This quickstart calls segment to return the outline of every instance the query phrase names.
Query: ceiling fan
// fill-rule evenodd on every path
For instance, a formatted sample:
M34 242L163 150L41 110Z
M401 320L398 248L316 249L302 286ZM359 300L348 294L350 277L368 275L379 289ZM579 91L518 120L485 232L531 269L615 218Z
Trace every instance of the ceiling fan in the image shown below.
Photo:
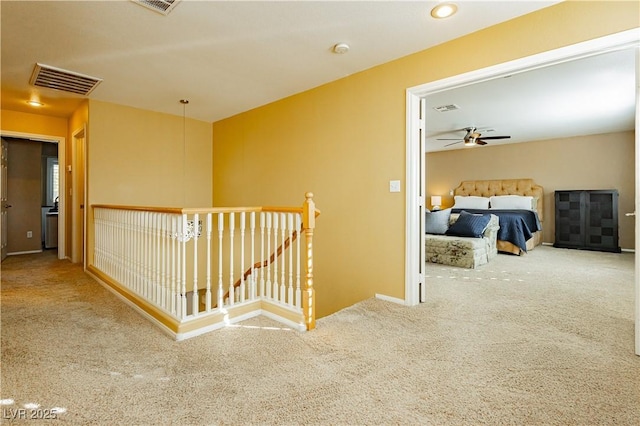
M475 127L468 127L464 129L467 132L463 139L458 138L454 139L441 138L436 140L455 140L455 142L445 145L445 147L453 145L459 143L464 142L465 146L485 145L487 144L486 140L507 139L511 136L495 136L481 137L481 133L479 133Z

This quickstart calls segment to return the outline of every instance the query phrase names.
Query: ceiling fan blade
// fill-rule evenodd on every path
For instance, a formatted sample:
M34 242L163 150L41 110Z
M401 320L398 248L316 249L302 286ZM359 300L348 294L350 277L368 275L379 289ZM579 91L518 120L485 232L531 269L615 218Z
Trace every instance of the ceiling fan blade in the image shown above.
M462 141L464 140L459 140L456 142L444 145L444 147L446 147L460 143L464 142Z
M511 137L509 136L490 136L486 137L482 137L479 139L488 140L505 139L507 139Z
M476 145L487 145L487 142L486 142L481 139L476 139L475 142Z

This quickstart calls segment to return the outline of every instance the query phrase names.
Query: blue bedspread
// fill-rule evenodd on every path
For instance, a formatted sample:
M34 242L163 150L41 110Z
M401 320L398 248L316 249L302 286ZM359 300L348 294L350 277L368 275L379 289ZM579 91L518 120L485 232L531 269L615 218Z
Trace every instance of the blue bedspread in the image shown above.
M452 209L452 213L458 213L463 210L470 213L491 214L498 216L500 229L498 231L497 240L507 241L519 247L522 251L526 252L526 241L532 237L534 232L540 231L542 228L537 213L529 210L509 210L491 209L487 210L477 209Z

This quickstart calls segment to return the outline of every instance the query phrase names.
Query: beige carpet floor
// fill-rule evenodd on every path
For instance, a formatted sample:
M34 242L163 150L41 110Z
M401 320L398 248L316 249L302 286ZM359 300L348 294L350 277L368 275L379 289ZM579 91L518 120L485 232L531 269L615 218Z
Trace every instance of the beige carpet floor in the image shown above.
M40 416L55 408L57 420L41 420L42 424L145 425L306 425L480 425L640 425L640 357L633 355L633 255L590 252L539 247L524 257L503 255L477 270L428 265L428 302L411 308L372 298L317 321L317 330L301 334L262 317L177 343L84 274L80 267L57 259L50 253L9 257L2 264L0 408L4 425L17 413Z

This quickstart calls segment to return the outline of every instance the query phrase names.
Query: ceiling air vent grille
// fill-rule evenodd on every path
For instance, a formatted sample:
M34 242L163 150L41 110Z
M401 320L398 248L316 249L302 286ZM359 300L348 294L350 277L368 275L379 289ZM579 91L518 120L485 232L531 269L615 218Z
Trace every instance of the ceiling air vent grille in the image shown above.
M132 0L133 2L150 9L160 13L164 15L167 15L174 9L178 2L178 0Z
M93 91L98 84L103 81L101 79L65 70L42 64L37 63L34 69L30 82L31 85L54 89L83 95L87 95Z
M435 110L439 112L446 112L460 109L460 107L458 105L454 104L448 104L450 105L445 105L434 107Z

